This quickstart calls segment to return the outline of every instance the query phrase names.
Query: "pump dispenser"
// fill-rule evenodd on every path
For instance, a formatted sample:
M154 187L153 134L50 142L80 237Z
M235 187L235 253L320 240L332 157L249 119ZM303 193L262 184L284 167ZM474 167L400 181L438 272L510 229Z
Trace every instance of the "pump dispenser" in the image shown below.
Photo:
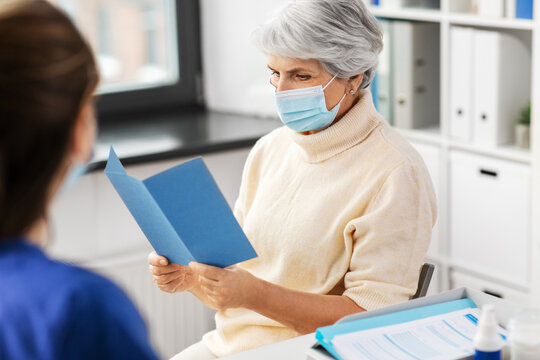
M504 345L504 341L498 332L498 324L496 318L494 305L489 304L482 307L482 311L478 325L478 328L474 338L475 353L474 360L502 360L502 350Z

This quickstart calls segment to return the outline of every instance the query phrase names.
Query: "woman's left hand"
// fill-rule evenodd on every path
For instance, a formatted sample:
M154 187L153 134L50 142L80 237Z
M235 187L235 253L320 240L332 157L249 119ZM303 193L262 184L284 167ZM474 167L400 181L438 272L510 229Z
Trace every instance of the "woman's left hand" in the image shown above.
M210 303L211 307L217 310L224 310L230 308L240 308L238 307L250 308L254 301L256 301L256 296L259 291L257 286L261 285L262 281L248 272L236 266L230 267L224 269L195 262L190 262L189 266L198 277L199 287Z

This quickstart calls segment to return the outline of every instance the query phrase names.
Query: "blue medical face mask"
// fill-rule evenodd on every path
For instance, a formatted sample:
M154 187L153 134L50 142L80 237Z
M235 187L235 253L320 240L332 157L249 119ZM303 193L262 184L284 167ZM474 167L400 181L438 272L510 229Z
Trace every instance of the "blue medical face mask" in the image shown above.
M74 165L70 168L70 169L63 183L59 192L60 193L64 193L68 191L80 178L82 176L87 172L88 164L84 163L79 163Z
M338 104L330 110L327 109L324 91L328 86L336 77L335 75L323 88L321 85L305 88L275 92L274 97L278 113L282 122L287 126L297 132L313 131L322 129L332 124L339 110L341 103L347 94L344 94Z
M68 172L62 185L59 192L61 194L66 192L87 172L88 168L88 163L77 163L72 165ZM91 160L94 156L94 148L92 151L90 158Z
M59 191L60 194L67 192L71 188L72 188L77 181L87 172L88 168L88 163L94 157L95 151L94 146L91 150L90 159L89 157L88 162L75 162L70 168ZM92 117L88 118L91 121L96 121L92 111ZM94 126L96 125L94 122Z

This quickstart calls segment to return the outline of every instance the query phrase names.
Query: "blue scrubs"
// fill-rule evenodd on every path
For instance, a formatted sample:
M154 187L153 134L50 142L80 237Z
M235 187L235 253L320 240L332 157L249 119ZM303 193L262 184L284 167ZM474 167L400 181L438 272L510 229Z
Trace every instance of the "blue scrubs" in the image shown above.
M150 346L144 322L130 300L119 288L103 277L77 267L51 260L38 248L28 243L23 239L13 239L7 242L0 241L0 359L59 359L158 359Z

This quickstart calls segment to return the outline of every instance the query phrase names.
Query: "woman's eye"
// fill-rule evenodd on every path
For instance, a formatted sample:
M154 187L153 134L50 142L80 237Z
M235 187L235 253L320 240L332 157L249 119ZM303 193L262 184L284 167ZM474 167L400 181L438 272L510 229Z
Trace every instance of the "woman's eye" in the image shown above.
M279 78L279 73L275 71L272 71L271 76L278 76Z
M308 75L304 75L298 74L297 77L301 80L307 80L311 78L312 77Z

